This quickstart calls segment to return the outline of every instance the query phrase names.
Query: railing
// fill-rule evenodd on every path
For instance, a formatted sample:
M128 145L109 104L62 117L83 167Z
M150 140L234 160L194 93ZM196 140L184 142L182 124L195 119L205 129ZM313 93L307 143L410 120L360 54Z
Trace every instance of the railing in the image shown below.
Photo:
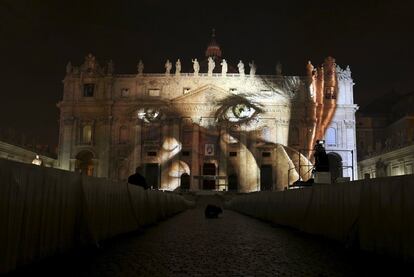
M314 165L310 164L301 164L301 160L299 155L302 155L306 157L308 156L308 153L313 153L315 149L300 149L298 152L299 159L298 157L299 164L298 162L298 168L294 167L288 169L288 187L290 187L291 178L291 174L292 170L297 169L298 169L298 173L301 181L301 176L306 176L308 175L310 171L314 169ZM336 169L340 169L342 172L342 176L338 176L338 178L343 176L345 174L343 174L345 170L351 170L351 174L348 174L351 179L351 180L355 180L354 165L354 151L352 150L336 149L325 149L327 154L341 152L350 153L351 157L351 165L346 165L342 164ZM302 173L303 168L305 168L305 174ZM331 181L336 183L336 179ZM331 167L333 165L330 165L330 171L332 170Z

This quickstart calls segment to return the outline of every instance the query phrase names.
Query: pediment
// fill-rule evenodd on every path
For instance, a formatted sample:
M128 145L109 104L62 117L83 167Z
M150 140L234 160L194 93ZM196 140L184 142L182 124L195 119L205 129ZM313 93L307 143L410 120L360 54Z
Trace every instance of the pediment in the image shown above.
M213 102L224 98L230 96L234 94L225 89L211 84L207 84L209 85L204 85L188 92L188 93L180 96L171 100L172 103L196 103L200 104L213 103Z

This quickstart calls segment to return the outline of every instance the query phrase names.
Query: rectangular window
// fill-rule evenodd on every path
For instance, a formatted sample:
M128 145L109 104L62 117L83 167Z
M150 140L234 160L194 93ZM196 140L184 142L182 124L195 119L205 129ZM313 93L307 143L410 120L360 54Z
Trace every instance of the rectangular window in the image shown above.
M237 152L229 152L229 156L232 157L236 157L237 156Z
M84 125L81 130L81 143L84 144L91 144L92 140L92 126L90 125Z
M128 97L129 95L129 88L122 88L121 91L121 97Z
M147 151L147 156L157 156L157 152L155 151L149 151L148 153Z
M90 84L91 83L87 84L84 84L83 89L83 96L86 97L92 97L94 96L94 92L95 84Z
M182 156L189 156L190 154L190 152L188 151L182 151Z
M405 174L413 174L413 164L409 163L411 164L406 164L405 167Z
M150 97L159 97L160 95L160 89L149 89L148 94Z
M271 152L262 152L262 157L270 157L271 156Z
M182 141L183 145L190 146L192 142L192 135L193 135L191 131L184 131L182 135Z

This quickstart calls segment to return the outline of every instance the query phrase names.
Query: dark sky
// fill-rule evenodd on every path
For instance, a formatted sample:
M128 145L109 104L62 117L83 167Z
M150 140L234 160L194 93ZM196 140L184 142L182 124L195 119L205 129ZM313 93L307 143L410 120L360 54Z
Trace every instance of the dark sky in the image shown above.
M163 72L165 60L182 60L184 71L191 66L191 58L202 58L214 26L224 57L232 63L237 63L240 58L245 62L254 59L258 67L258 74L273 74L276 62L281 60L284 74L303 75L308 59L317 65L323 62L323 58L331 54L342 67L349 64L356 84L354 88L355 102L363 107L370 99L392 90L409 91L414 72L414 50L413 22L414 1L327 1L311 0L304 2L288 0L282 1L164 1L158 0L106 2L102 0L78 1L34 0L30 1L0 0L0 91L0 129L13 128L44 143L57 144L59 110L55 106L62 96L62 80L65 74L65 65L70 59L75 66L81 64L86 54L92 52L103 65L109 58L115 62L115 73L135 73L137 61L143 58L146 71Z

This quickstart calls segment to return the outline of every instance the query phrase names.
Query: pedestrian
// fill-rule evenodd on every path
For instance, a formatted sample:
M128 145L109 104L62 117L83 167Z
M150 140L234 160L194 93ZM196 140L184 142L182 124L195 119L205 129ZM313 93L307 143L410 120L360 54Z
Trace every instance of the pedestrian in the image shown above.
M316 143L314 150L315 166L315 171L318 172L329 172L329 160L327 155L325 149L320 141L317 141L317 145Z
M208 218L218 218L218 215L224 211L221 208L221 207L211 204L208 204L205 209L205 217Z
M144 176L141 175L142 169L141 167L137 167L136 170L135 174L132 175L128 177L128 183L135 185L137 185L143 187L145 190L149 188L149 187Z

